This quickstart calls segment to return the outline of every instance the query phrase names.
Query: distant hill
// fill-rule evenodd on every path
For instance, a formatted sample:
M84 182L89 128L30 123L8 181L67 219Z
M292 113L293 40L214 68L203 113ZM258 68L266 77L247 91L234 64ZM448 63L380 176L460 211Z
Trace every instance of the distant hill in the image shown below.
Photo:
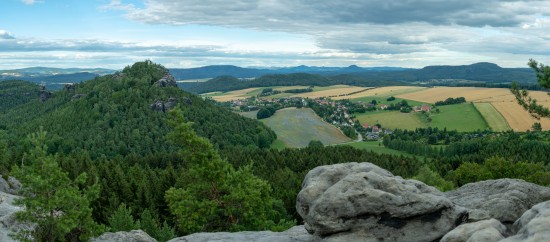
M8 131L10 136L22 140L29 134L37 131L41 125L50 135L48 146L52 153L58 152L66 154L88 152L92 158L123 156L130 154L148 155L174 151L175 147L166 140L166 135L171 129L167 122L168 114L163 111L170 106L180 105L186 119L194 123L193 127L199 135L207 138L219 149L234 146L268 147L276 137L275 133L258 121L242 117L224 108L216 106L208 101L172 86L163 87L154 83L165 75L168 71L163 67L147 61L137 63L117 74L107 75L77 84L72 88L67 88L54 92L44 100L33 94L37 86L29 83L8 81L0 82L0 93L25 93L30 92L30 96L24 95L14 104L5 112L0 112L0 124Z
M114 70L99 68L60 68L38 67L9 70L4 70L0 71L0 81L5 80L22 80L46 85L48 89L55 90L61 89L65 83L78 83L83 81L90 80L102 75L111 74L115 72Z
M188 86L186 90L197 93L205 93L217 91L229 91L255 87L282 86L326 86L342 84L361 86L368 86L370 87L381 86L404 85L408 83L396 81L385 81L371 80L361 77L348 74L333 76L324 76L316 74L298 73L294 73L290 74L272 74L264 75L258 78L252 79L240 79L230 76L221 76L201 83L197 83L193 86Z
M370 79L387 80L393 80L411 82L419 82L428 81L436 79L452 79L478 81L493 83L509 83L513 81L521 83L536 83L536 77L534 72L529 68L504 68L492 63L483 62L469 65L453 66L428 66L421 69L398 71L376 72L369 72L357 73L357 75Z
M343 74L367 72L401 71L411 69L396 67L370 67L366 68L353 65L346 67L323 67L307 66L303 65L294 67L272 68L246 68L229 65L218 65L214 66L208 66L196 68L183 69L179 68L174 68L170 69L171 74L179 80L211 78L226 75L238 78L254 78L269 74L280 74L303 73L325 75L325 76Z
M62 68L40 67L30 67L28 68L17 69L7 70L0 70L0 74L5 75L11 75L15 76L19 75L34 76L44 76L64 74L71 74L75 73L86 72L101 75L111 74L115 72L115 70L108 69L102 68Z

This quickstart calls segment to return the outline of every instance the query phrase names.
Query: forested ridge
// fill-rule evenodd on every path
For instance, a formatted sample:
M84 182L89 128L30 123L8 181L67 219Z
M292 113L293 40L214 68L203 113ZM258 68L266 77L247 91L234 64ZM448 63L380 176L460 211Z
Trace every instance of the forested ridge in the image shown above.
M317 166L348 162L371 162L402 177L418 179L441 190L448 190L469 182L507 177L518 178L546 186L550 185L550 169L548 155L550 137L548 132L512 133L492 133L488 131L465 133L430 128L411 131L397 130L385 136L384 146L417 156L401 156L380 154L347 146L332 146L312 145L306 148L277 150L268 148L276 137L272 130L255 120L247 119L173 86L162 86L157 82L166 77L167 69L149 61L136 63L115 74L96 78L53 93L48 99L42 100L36 96L9 96L11 103L0 116L0 171L4 176L16 175L29 187L25 194L36 194L47 186L67 193L87 209L79 211L70 210L71 204L63 203L63 198L54 201L38 196L27 196L27 203L46 203L50 209L66 208L83 221L57 231L53 237L41 230L33 233L46 241L80 241L104 231L142 229L160 241L165 241L175 236L204 231L283 230L301 222L295 207L296 196L306 173ZM23 93L37 86L23 82L3 83L5 89ZM63 217L38 222L40 226L53 228L61 223ZM51 176L41 176L40 164L47 164ZM69 182L70 186L57 187Z
M176 87L159 87L151 84L163 77L166 71L164 67L147 62L142 62L126 68L121 73L96 78L57 92L53 92L52 97L42 102L35 94L31 97L25 104L14 107L0 114L0 123L8 130L7 134L13 142L20 142L28 134L34 132L41 126L50 134L47 143L50 153L77 153L87 151L93 159L103 156L109 158L131 154L147 155L174 150L174 147L168 144L165 137L169 130L166 120L166 113L154 110L149 106L159 100L165 103L171 98L183 111L187 121L195 122L193 126L199 135L207 138L221 149L232 145L268 147L275 138L275 134L261 123L242 117L227 110L211 104L198 97L182 91Z
M352 85L370 87L401 85L407 85L404 82L389 80L380 81L375 79L374 80L352 75L345 74L334 76L322 76L317 74L297 73L290 74L269 74L249 80L245 79L240 79L230 76L220 76L198 84L183 89L197 93L205 93L217 91L221 91L223 92L248 88L255 87L286 86L326 86L343 84L344 85Z
M10 109L15 107L26 103L34 99L37 99L39 94L39 87L38 85L22 81L0 81L0 113L3 113Z

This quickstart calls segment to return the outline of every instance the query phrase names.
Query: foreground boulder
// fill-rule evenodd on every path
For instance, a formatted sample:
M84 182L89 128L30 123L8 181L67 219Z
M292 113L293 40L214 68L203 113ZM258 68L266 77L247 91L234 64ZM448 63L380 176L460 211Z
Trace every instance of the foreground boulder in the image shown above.
M122 231L114 233L110 232L105 233L98 237L91 240L91 242L158 242L153 238L148 235L148 234L141 230L133 230L128 232Z
M304 228L304 226L296 226L286 231L282 232L263 231L253 232L248 231L244 232L228 233L229 232L206 233L197 233L193 234L183 237L173 239L168 242L197 242L220 241L243 241L266 242L307 242L312 241L312 237Z
M327 166L320 166L310 171L306 176L297 199L297 211L304 220L306 229L314 235L329 241L431 241L439 239L455 227L467 219L467 213L463 208L456 206L440 191L419 181L403 179L370 163L346 163Z
M536 205L526 212L514 223L513 228L514 232L517 234L502 241L504 242L534 241L550 241L550 200Z
M500 179L498 180L490 180L467 184L455 190L447 192L446 196L453 202L468 209L469 213L469 220L476 221L494 218L504 223L513 223L526 211L536 204L550 200L550 188L541 186L516 179Z
M490 219L488 220L484 220L472 223L463 224L454 229L450 232L445 235L441 240L441 242L462 242L473 241L496 242L502 240L505 236L507 229L502 223L495 219Z

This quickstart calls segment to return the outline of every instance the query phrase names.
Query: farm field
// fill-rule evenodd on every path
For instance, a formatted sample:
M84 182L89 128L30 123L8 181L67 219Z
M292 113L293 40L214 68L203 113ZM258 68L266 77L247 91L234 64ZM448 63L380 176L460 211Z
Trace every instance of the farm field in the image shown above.
M530 130L532 125L536 122L540 122L543 130L550 130L550 118L542 118L538 120L533 117L516 102L494 102L492 104L498 112L500 112L507 121L511 128L517 131L523 131Z
M306 147L311 140L320 140L325 145L349 142L351 139L342 134L340 130L333 126L325 122L315 114L313 110L306 108L301 109L293 108L286 108L277 111L272 117L260 120L263 122L276 132L278 139L284 143L288 147Z
M369 89L371 88L363 87L348 86L345 86L341 87L337 87L329 89L317 91L310 92L306 93L301 93L290 96L293 97L314 98L325 97L330 97L335 100L347 98L352 95L347 95L347 94L365 90Z
M381 97L386 98L392 96L419 91L426 89L425 87L405 86L390 86L386 87L373 88L366 91L346 96L332 98L335 100L346 99L356 99L366 97Z
M378 123L382 124L382 128L397 129L404 129L413 130L419 128L426 127L426 125L420 118L418 113L410 112L412 113L402 113L398 111L380 111L376 112L369 112L362 114L355 115L361 124L367 123L371 126Z
M264 97L265 98L299 97L309 98L326 97L330 97L328 96L336 97L340 95L344 95L358 91L371 89L367 87L360 87L344 85L332 85L334 86L318 87L314 87L312 92L295 94L293 93L282 93ZM268 88L273 88L273 90L285 91L291 89L301 89L309 87L307 86L276 86L272 87L258 87L232 91L228 92L216 92L208 93L201 95L204 97L210 97L217 101L222 102L245 99L249 97L256 96L261 93L263 89Z
M479 130L484 130L488 128L487 124L481 115L471 103L462 103L464 104L459 104L440 106L436 107L440 110L440 113L433 112L430 116L433 119L429 126L434 128L436 127L440 129L446 128L448 130L456 130L460 132L467 132Z
M494 107L491 103L474 103L475 108L481 113L487 123L492 129L493 131L500 132L511 130L511 128L506 121L506 120Z
M202 96L210 97L219 102L224 102L234 100L245 99L248 97L247 93L251 92L257 89L258 88L249 88L245 89L239 90L223 93L220 92L210 93Z
M467 102L475 102L477 101L490 102L490 99L496 99L501 100L503 96L507 99L509 97L514 98L510 91L504 88L488 88L466 87L434 87L432 88L428 88L424 90L412 93L403 94L396 96L400 98L414 100L422 102L434 103L438 101L442 101L450 97L454 98L461 97L465 97Z
M256 111L242 112L235 112L245 117L247 117L253 119L257 119L257 116L258 110L254 110Z

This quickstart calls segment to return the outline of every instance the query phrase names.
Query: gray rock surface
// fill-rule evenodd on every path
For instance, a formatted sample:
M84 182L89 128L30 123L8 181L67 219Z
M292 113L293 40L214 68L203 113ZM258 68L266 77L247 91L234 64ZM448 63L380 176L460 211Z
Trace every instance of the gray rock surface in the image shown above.
M125 232L123 231L114 233L110 232L105 233L98 237L90 240L92 242L158 242L153 238L148 235L148 234L141 230L131 230L133 231Z
M174 77L169 73L166 73L164 76L153 84L154 86L165 87L177 87L177 84Z
M297 210L306 223L305 228L311 233L322 238L327 241L375 241L379 240L396 241L432 241L440 238L468 218L465 210L456 206L440 191L419 181L403 179L370 163L346 163L318 167L310 171L306 176L297 199Z
M501 240L505 237L507 230L506 226L502 224L502 223L495 219L490 219L471 223L463 224L454 229L443 237L440 242L483 242L496 242Z
M165 108L164 103L160 100L156 100L155 103L151 104L150 107L153 110L159 112L165 112Z
M296 226L286 231L282 232L261 231L255 232L250 231L231 233L226 232L210 233L197 233L186 236L173 239L168 242L204 242L215 241L219 242L224 241L240 241L247 242L245 241L256 242L306 242L313 241L313 236L308 233L304 228L304 226Z
M513 223L526 211L536 204L545 201L550 200L550 188L541 186L516 179L497 179L467 184L455 190L447 192L445 195L453 202L468 209L469 213L469 220L476 221L494 218L504 223Z
M7 180L4 179L4 177L0 176L0 192L2 192L15 195L18 194L18 193L21 188L21 184L16 178L9 176Z
M516 235L501 241L504 242L508 242L533 241L531 242L540 241L550 241L550 201L545 201L547 202L540 203L534 206L526 212L514 223L513 227L514 231L517 231Z
M16 241L8 235L15 231L21 229L28 228L28 226L18 223L15 218L15 213L23 209L18 206L13 205L13 201L19 197L17 196L1 192L0 193L0 241L5 242Z

